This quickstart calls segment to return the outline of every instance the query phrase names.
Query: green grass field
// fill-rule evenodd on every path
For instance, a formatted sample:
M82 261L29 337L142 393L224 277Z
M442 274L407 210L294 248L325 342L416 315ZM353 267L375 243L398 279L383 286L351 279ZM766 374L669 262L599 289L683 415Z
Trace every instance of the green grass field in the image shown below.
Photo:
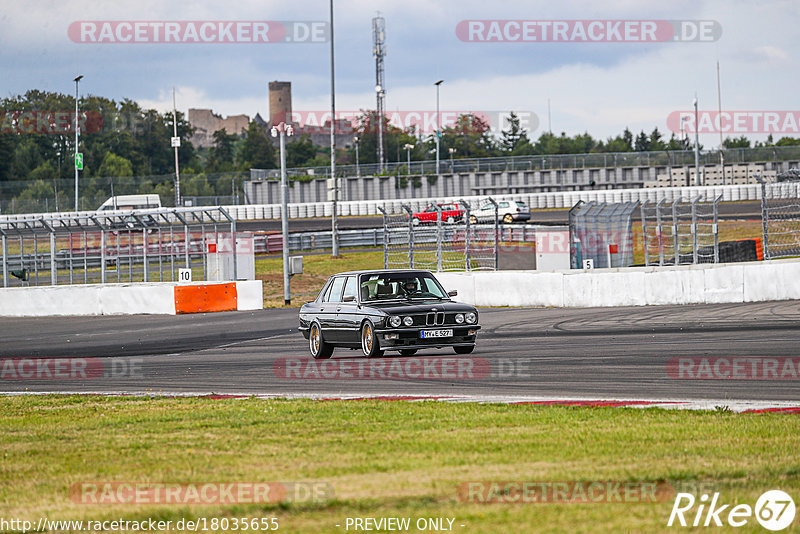
M654 503L473 503L459 497L458 486L475 481L567 482L574 481L638 481L696 485L720 492L723 502L753 504L765 490L782 489L800 500L800 418L794 415L672 411L656 409L578 408L551 406L456 404L431 402L337 401L230 399L21 396L0 398L0 455L0 517L37 521L40 516L65 520L239 518L277 517L282 532L345 532L346 518L367 517L454 518L453 530L466 533L524 532L662 532L688 529L666 528L673 497ZM170 505L156 504L83 504L70 499L70 486L81 483L132 482L155 484L261 483L274 481L307 483L329 488L319 500L263 504ZM736 532L762 531L753 518Z

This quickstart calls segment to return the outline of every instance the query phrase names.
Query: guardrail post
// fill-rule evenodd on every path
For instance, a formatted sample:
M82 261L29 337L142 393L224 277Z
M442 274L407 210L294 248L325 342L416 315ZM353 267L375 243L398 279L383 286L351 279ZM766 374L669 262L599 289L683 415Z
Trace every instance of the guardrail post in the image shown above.
M659 266L664 266L663 241L663 229L661 217L661 207L666 200L665 198L656 203L656 225L658 237L659 257Z
M408 236L409 258L409 268L414 269L414 228L412 220L413 216L413 212L409 205L403 204L402 207L408 214Z
M698 251L697 228L697 203L701 196L697 196L692 202L692 231L693 263L696 264L698 263Z
M57 285L57 273L56 256L55 258L56 250L56 241L55 234L51 228L50 233L50 249L51 285Z
M469 203L461 199L460 202L465 208L465 217L466 221L465 228L465 235L464 239L465 245L465 271L471 271L471 256L470 251L471 223L470 219L471 215L471 207Z
M488 197L488 201L492 203L494 208L494 240L493 245L494 265L494 269L496 272L499 268L499 205L492 197Z
M148 261L147 251L148 245L148 236L147 234L148 230L146 226L142 230L143 240L143 282L149 282Z
M643 247L645 259L645 265L648 266L650 265L649 258L648 244L647 235L647 228L646 207L649 201L647 199L641 204L640 211L642 227L643 236L642 234L643 243Z
M9 283L8 276L8 248L7 237L4 232L1 237L2 243L2 253L3 261L2 265L3 275L3 283L4 287L8 287Z
M680 264L680 257L679 242L678 227L679 229L678 221L677 206L681 200L680 196L672 203L672 211L673 231L672 231L674 243L674 258L673 265L676 266Z
M100 232L101 236L101 240L100 244L101 250L101 283L104 284L107 282L106 259L106 237L105 230L101 228Z
M723 198L723 195L719 195L715 200L713 206L713 218L714 222L713 224L714 246L714 263L719 263L719 245L718 222L718 205L719 201Z
M383 226L383 240L384 262L384 269L388 269L388 235L387 214L383 207L378 206L377 209L381 212L382 216Z
M769 212L767 206L767 202L766 183L759 173L754 177L761 184L761 197L762 219L762 239L763 257L766 261L770 259L768 232Z
M437 204L437 248L436 252L437 262L437 272L442 272L442 243L443 239L442 232L443 234L442 221L442 207Z

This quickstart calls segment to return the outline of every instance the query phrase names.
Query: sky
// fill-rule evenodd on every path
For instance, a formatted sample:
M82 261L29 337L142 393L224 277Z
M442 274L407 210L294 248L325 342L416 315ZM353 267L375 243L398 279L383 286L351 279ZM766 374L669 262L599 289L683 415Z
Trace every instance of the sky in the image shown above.
M722 111L800 111L797 100L800 57L796 50L800 11L795 0L729 1L678 0L656 2L625 0L589 1L423 0L334 0L336 108L355 111L375 107L375 61L372 54L371 19L380 13L386 24L386 111L432 111L436 106L434 82L441 79L440 104L442 111L516 111L534 114L532 138L549 129L571 135L587 132L601 139L621 133L623 129L669 132L666 119L672 112L690 110L696 93L700 110L717 111L717 61L720 65ZM145 107L165 111L172 108L172 87L176 88L178 109L209 108L222 115L241 114L269 118L267 84L271 80L292 81L294 110L319 111L330 109L330 42L155 42L84 42L101 34L69 32L83 23L110 21L182 21L261 22L308 23L329 21L329 0L276 1L148 0L102 2L83 0L0 0L0 95L13 97L30 89L75 93L74 77L83 74L79 92L121 100L128 97ZM541 42L542 25L536 40L503 42L465 41L457 29L462 21L484 21L484 31L472 35L487 38L492 21L586 21L582 27L593 21L703 21L717 30L704 41L598 42L570 35L557 42ZM719 133L702 133L699 142L708 147L719 145ZM753 139L765 139L766 133L746 134ZM513 26L501 25L513 37Z

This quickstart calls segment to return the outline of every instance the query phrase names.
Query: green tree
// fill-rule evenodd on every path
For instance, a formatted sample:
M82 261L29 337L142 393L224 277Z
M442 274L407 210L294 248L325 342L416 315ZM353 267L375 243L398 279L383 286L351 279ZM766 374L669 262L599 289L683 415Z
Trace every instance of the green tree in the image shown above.
M317 149L308 135L303 135L299 139L287 144L286 149L287 167L299 167L306 166L316 157Z
M224 129L219 129L213 133L214 143L209 153L207 168L207 172L224 172L234 170L235 145L238 138L235 134L227 134Z
M271 142L265 127L258 125L255 121L251 121L246 134L236 158L237 160L237 166L239 170L247 170L251 168L268 169L276 167L276 150ZM212 157L214 157L214 149L212 149Z
M508 120L509 124L508 129L501 132L501 138L499 143L499 147L501 151L509 155L524 155L533 153L534 148L529 139L526 131L520 125L520 119L512 110Z
M111 152L107 152L96 174L103 177L125 177L133 175L133 168L131 162L128 160Z

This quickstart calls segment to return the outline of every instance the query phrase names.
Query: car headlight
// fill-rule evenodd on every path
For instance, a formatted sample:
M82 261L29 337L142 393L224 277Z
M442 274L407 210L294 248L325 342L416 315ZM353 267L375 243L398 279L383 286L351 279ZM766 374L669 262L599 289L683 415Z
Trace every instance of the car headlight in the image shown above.
M467 322L473 324L477 322L477 314L474 312L468 312L465 317Z
M464 321L465 319L463 314L459 313L455 315L455 321L457 324L461 324L465 322Z
M407 326L412 326L413 324L413 318L409 316L408 316L403 319L403 323Z
M398 316L391 316L388 321L390 326L393 327L399 327L401 324L401 318Z

